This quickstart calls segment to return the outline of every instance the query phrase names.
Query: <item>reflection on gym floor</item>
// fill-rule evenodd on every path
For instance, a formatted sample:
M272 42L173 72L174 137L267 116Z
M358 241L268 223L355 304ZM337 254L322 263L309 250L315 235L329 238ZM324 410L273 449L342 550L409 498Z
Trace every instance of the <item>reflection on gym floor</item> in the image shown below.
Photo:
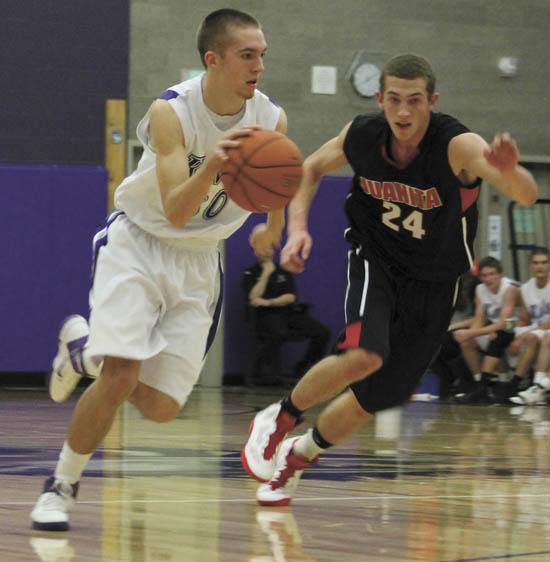
M53 469L73 404L52 404L44 394L1 391L0 410L2 499L0 503L0 525L3 532L1 560L12 562L94 562L212 562L231 561L264 562L399 562L411 561L456 562L506 559L537 562L550 559L550 411L544 406L519 410L502 406L469 406L419 402L385 413L344 446L334 449L305 474L291 508L259 508L254 499L256 483L245 476L238 458L252 412L274 400L275 394L241 389L224 391L198 388L181 417L166 426L145 421L133 407L125 405L105 444L89 464L71 520L72 529L66 533L32 533L28 516L46 475Z

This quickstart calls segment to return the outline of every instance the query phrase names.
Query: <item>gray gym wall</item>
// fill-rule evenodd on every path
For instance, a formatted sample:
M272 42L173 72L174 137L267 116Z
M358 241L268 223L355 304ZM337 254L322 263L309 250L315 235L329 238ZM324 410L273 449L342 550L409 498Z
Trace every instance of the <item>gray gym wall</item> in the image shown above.
M550 157L550 101L548 94L550 23L550 2L546 0L344 0L290 1L241 0L229 3L207 0L196 2L185 0L131 0L129 115L129 139L135 138L135 127L152 100L168 86L180 81L181 69L201 69L195 42L196 30L204 16L216 9L229 6L249 12L261 21L269 45L260 88L284 107L289 117L289 136L308 154L334 135L357 114L378 109L374 100L361 98L354 92L349 79L352 61L365 60L379 64L400 52L413 52L426 56L432 63L438 79L437 89L440 93L439 110L453 115L489 141L497 131L510 131L517 140L523 156L543 157L543 166L537 166L545 198L550 196L550 187L544 159ZM311 94L311 69L313 65L336 66L338 75L336 95ZM507 202L503 197L482 198L482 219L478 240L478 257L487 252L485 226L486 215L504 212ZM497 64L501 56L518 58L517 76L503 78ZM510 266L508 251L503 251L504 266Z
M397 53L413 52L426 56L432 63L438 79L437 89L440 93L439 110L453 115L489 141L497 131L510 131L517 140L523 154L541 161L534 170L540 178L542 197L550 197L550 152L548 78L550 74L550 2L546 0L346 0L289 1L242 0L226 3L209 0L131 0L129 109L129 139L135 138L135 127L152 100L167 87L180 81L181 69L200 69L201 65L195 44L196 29L206 14L223 7L232 7L249 12L261 21L269 46L260 88L285 108L289 119L289 136L308 154L334 135L357 114L378 109L373 100L360 98L353 90L349 78L350 65L359 59L380 64ZM497 214L503 217L502 257L506 273L511 274L511 260L507 245L507 200L485 189L481 199L481 218L477 244L477 257L487 254L487 216ZM336 95L311 94L311 69L312 65L336 66L338 75ZM517 76L502 77L497 64L501 56L518 58Z

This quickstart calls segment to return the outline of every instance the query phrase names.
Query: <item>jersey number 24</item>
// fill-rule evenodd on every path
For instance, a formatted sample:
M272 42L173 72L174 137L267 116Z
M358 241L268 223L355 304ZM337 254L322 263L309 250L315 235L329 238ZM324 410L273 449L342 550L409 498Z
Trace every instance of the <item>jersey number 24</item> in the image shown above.
M382 215L382 223L395 231L399 232L402 228L410 232L415 239L421 239L425 236L425 231L423 227L423 215L420 211L414 210L402 220L402 208L395 204L384 200L383 205L385 210Z

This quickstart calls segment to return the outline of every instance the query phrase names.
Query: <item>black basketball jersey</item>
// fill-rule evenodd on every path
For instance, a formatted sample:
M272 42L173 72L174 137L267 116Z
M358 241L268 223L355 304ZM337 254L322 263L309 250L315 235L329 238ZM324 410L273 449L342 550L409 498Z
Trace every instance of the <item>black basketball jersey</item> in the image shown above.
M454 279L469 269L473 255L473 243L477 227L478 212L476 204L481 180L466 186L455 176L448 162L448 144L453 137L469 131L466 127L451 116L432 112L428 129L419 146L419 154L403 169L396 168L384 155L390 152L391 131L383 113L361 115L355 118L350 127L344 142L344 152L355 174L345 207L350 226L345 236L367 258L380 260L396 272L419 280L442 281Z

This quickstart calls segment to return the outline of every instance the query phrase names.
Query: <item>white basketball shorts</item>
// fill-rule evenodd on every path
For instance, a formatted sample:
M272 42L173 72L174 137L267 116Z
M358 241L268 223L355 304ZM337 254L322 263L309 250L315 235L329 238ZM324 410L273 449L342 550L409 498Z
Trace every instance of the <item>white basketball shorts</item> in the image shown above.
M173 397L180 405L184 404L199 376L207 352L214 337L221 310L223 278L220 255L216 245L155 238L129 221L123 213L111 216L107 227L94 238L95 259L93 285L90 296L90 324L89 351L94 356L112 356L142 361L139 381Z

